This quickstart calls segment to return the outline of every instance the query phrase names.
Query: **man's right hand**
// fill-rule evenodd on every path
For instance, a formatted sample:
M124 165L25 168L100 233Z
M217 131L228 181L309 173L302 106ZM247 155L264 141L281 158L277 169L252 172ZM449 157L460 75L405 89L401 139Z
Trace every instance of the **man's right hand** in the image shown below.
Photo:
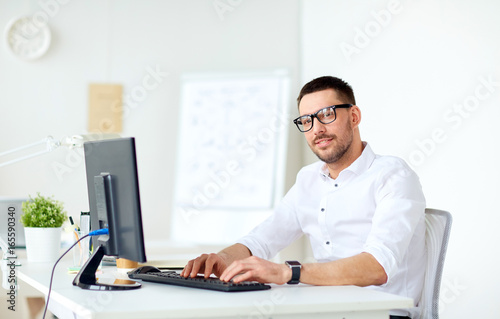
M205 278L208 278L212 273L219 277L228 266L227 262L218 254L212 253L210 254L203 254L198 257L194 259L189 261L181 273L181 276L186 277L196 277L199 273L203 273Z

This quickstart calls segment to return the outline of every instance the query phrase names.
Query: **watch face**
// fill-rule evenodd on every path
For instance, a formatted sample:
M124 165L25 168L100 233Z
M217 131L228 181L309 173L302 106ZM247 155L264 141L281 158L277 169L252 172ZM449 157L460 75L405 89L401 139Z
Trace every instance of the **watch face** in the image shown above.
M5 37L7 44L7 48L18 57L27 60L32 60L40 57L45 54L49 47L51 39L51 35L50 30L46 24L38 22L31 17L26 16L14 19L7 25L5 32Z
M301 264L297 261L286 261L286 264L290 266L301 266Z

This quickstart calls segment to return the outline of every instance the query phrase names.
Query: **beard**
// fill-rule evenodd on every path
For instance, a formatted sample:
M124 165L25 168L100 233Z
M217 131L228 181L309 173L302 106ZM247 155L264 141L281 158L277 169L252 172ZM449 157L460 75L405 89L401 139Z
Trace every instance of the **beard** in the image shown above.
M314 154L322 161L328 164L334 163L340 160L347 152L351 147L353 140L353 133L349 123L345 123L347 124L344 129L345 133L340 136L333 134L329 135L325 134L317 137L309 145ZM332 139L332 142L328 149L321 150L316 148L315 142L320 139L324 139L325 138Z

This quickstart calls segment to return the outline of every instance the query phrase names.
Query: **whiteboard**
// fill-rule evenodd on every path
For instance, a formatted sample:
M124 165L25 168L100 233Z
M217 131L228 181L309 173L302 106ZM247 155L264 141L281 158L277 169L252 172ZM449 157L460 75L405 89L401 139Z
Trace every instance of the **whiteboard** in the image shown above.
M275 201L277 187L281 189L283 181L283 173L277 168L285 165L278 165L285 157L289 117L288 106L289 76L283 71L257 74L199 75L186 75L182 77L180 119L175 199L176 206L200 209L270 209Z
M274 206L283 197L285 169L289 122L291 121L289 109L289 75L284 69L272 72L229 74L190 74L182 76L179 130L174 198L174 206L171 227L172 239L184 242L211 244L228 243L245 234L271 213Z

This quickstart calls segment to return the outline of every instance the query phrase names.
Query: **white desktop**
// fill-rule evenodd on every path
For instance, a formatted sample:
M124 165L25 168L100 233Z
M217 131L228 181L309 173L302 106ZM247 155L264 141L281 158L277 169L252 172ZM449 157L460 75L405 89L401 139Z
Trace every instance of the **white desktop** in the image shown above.
M93 291L81 289L72 284L75 275L67 273L67 267L71 264L71 260L63 260L56 268L48 309L59 318L173 318L346 318L356 319L365 318L376 319L389 318L389 309L395 309L412 307L413 303L411 299L353 286L313 286L301 284L297 285L272 285L271 290L229 293L144 282L140 289L121 291ZM41 292L46 296L48 292L49 280L53 265L49 263L29 263L23 260L23 265L18 270L18 278ZM99 278L127 277L125 274L119 273L115 267L105 266Z

